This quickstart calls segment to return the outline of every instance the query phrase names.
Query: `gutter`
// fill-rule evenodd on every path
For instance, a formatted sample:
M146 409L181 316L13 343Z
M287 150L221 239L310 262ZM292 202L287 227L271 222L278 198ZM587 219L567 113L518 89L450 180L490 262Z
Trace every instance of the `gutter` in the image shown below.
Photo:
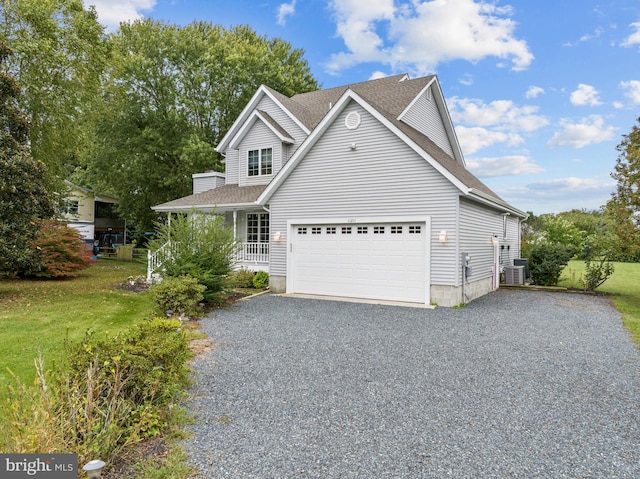
M472 197L476 200L487 205L492 206L505 211L513 214L523 219L523 220L528 218L528 214L511 206L505 202L499 199L489 195L477 189L471 188L468 192L468 196Z

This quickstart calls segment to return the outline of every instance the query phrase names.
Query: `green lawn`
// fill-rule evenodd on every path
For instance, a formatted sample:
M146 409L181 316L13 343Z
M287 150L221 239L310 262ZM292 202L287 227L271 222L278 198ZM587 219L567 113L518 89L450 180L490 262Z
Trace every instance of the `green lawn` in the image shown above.
M122 283L130 276L144 276L146 265L139 262L126 263L109 260L100 260L75 278L64 280L0 280L0 388L10 377L7 368L28 384L32 383L35 376L34 359L41 351L47 367L63 353L65 339L80 340L89 329L101 332L116 332L152 314L152 303L148 295L115 289L114 286Z
M631 333L635 342L640 346L640 263L615 263L615 273L596 291L611 293L611 299L614 305L623 315L624 324ZM583 288L580 280L584 270L584 261L571 261L563 273L560 282L560 286Z

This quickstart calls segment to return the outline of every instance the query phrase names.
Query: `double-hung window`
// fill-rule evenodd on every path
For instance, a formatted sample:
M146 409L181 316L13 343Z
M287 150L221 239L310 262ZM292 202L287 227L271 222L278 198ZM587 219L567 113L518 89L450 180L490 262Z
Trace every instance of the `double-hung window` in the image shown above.
M269 213L249 213L247 216L247 243L269 243Z
M272 159L273 155L272 148L265 148L258 150L252 150L248 151L248 164L247 175L249 176L272 175Z

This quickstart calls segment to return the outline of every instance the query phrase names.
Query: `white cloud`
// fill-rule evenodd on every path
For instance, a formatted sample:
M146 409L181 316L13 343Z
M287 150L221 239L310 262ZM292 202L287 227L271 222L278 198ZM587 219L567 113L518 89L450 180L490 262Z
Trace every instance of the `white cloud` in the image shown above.
M592 33L583 35L579 40L580 42L584 42L592 39L600 37L604 32L604 28L599 27Z
M498 143L505 143L511 146L516 146L524 142L523 138L518 134L495 131L480 127L471 127L457 126L455 130L464 154L469 155L488 147Z
M543 88L536 86L531 85L525 94L526 99L527 98L535 98L539 96L540 94L544 94L546 92Z
M508 100L497 100L487 104L478 99L452 97L448 102L452 118L455 121L467 125L487 127L491 126L501 131L518 131L529 132L534 131L548 124L548 119L535 113L539 110L537 106L526 105L521 107Z
M566 211L576 208L597 209L609 200L611 194L615 189L615 183L608 175L597 178L586 178L572 177L543 180L520 186L507 185L503 188L495 189L502 197L524 209L536 212L536 214Z
M630 35L621 45L626 47L630 47L636 44L640 44L640 22L635 22L631 24L630 25L631 28L635 29L635 32Z
M108 28L115 30L119 26L120 22L129 22L139 19L143 17L142 11L151 11L156 4L156 0L82 0L86 8L90 5L95 6L98 16L99 22Z
M469 86L473 85L474 81L474 76L468 73L465 73L459 80L459 81L462 85Z
M456 125L456 131L462 149L465 155L470 155L480 150L499 143L503 143L509 146L517 146L525 143L521 133L529 133L545 126L549 123L545 117L537 115L538 107L525 105L521 107L508 100L498 100L488 103L475 99L452 97L448 103L452 119Z
M596 106L601 104L598 97L599 93L593 86L585 84L579 84L577 89L571 93L570 98L571 103L576 106Z
M292 15L295 13L296 1L298 0L292 0L291 3L284 3L280 5L278 9L277 22L278 25L285 26L287 17Z
M535 163L532 159L527 156L521 155L511 155L509 156L490 158L467 158L466 163L469 169L477 176L481 178L504 176L513 176L534 173L538 173L545 170Z
M368 80L373 80L388 77L386 76L390 76L388 74L381 71L374 71L370 76Z
M629 81L624 81L620 82L620 87L625 91L625 95L632 100L633 104L640 104L640 81L636 80L631 80Z
M510 7L498 7L491 2L467 0L436 0L426 1L416 0L394 7L394 0L332 0L329 7L334 11L337 27L337 33L344 41L347 51L332 55L327 68L331 73L361 63L374 61L384 63L396 70L407 70L416 74L432 73L440 62L459 59L476 62L488 57L494 57L511 62L513 70L525 70L534 58L525 41L514 37L516 23L509 17L512 13Z
M584 118L578 123L572 123L568 120L561 121L562 130L555 133L551 139L547 142L547 146L552 147L571 147L580 149L591 144L607 141L614 139L615 127L605 125L604 120L601 115L593 115Z

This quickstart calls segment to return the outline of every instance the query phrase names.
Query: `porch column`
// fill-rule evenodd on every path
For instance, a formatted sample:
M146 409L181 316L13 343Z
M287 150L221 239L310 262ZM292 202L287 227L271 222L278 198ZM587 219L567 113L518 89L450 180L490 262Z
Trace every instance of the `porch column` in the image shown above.
M237 210L233 210L233 231L234 239L237 239Z

